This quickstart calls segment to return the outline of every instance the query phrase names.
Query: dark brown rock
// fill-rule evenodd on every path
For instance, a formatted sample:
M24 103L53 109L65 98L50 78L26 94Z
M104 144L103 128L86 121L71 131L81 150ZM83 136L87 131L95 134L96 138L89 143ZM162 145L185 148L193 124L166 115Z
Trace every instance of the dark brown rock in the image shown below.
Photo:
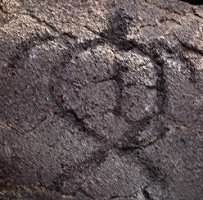
M174 200L199 200L203 198L203 100L203 10L200 2L195 1L161 0L118 0L42 1L34 0L26 1L14 0L12 1L1 1L0 6L0 168L0 199L5 200L15 199L20 200L56 200L60 199L69 200Z

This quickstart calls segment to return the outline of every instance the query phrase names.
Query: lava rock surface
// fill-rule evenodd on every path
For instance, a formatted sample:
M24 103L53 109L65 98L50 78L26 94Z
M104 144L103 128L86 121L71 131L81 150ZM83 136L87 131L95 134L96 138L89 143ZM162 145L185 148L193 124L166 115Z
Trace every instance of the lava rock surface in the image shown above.
M5 200L139 200L203 200L203 7L178 0L84 0L73 1L69 0L51 0L47 1L33 0L26 1L18 0L1 0L0 5L0 199Z

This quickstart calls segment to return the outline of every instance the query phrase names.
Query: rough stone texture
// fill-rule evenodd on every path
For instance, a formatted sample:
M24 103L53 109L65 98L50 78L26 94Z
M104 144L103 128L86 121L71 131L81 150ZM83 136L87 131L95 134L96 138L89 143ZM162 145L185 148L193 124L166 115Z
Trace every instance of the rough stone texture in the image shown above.
M69 200L203 200L203 7L178 0L91 0L51 0L47 1L33 0L26 1L18 0L2 0L0 4L0 200L56 200L60 199Z

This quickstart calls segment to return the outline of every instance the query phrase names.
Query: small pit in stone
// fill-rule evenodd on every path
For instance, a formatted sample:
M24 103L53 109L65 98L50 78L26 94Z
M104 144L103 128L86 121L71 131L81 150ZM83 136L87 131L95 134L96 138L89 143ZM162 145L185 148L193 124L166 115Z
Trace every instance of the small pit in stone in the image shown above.
M186 2L193 5L203 5L203 0L182 0L180 1Z

